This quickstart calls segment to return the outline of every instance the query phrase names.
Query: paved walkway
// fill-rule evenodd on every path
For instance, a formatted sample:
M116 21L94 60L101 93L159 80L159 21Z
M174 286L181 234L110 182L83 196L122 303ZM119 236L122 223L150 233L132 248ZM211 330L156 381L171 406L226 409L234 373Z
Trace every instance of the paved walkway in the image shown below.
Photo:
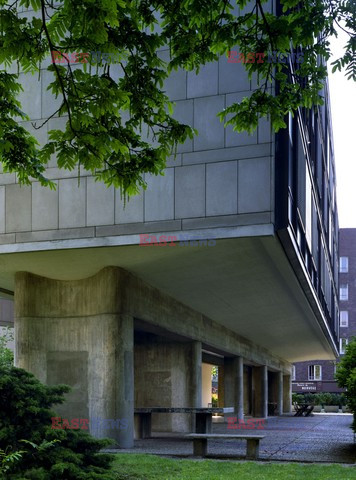
M213 423L213 433L223 433L262 434L267 436L260 442L260 460L296 461L305 462L321 462L356 463L356 446L350 426L352 422L352 414L315 414L309 417L295 417L291 416L269 417L265 422L264 430L229 430L226 423ZM156 434L154 438L135 441L134 449L121 451L127 453L148 453L161 455L180 456L185 457L192 456L192 441L185 439L182 434ZM208 440L208 454L215 457L235 459L244 457L246 452L246 440Z

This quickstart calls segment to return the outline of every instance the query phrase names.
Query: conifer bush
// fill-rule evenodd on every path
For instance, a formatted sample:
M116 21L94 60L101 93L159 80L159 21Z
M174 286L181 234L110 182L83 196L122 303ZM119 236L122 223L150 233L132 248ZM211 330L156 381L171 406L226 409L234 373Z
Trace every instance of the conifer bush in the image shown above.
M69 387L64 385L52 386L47 386L43 384L30 373L22 369L7 365L0 365L0 451L3 455L3 459L17 452L22 452L16 456L16 461L6 462L6 475L0 471L0 477L12 480L28 479L35 480L113 480L113 475L110 471L110 464L114 456L100 453L101 449L113 443L110 439L95 439L83 430L52 429L52 423L51 418L57 416L52 406L64 402L64 393L69 392Z

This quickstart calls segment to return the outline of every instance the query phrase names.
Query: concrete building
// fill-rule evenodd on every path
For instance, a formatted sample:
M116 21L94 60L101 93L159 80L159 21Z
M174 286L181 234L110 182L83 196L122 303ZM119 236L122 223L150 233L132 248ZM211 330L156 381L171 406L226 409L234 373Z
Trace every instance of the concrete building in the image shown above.
M339 351L341 359L345 351L345 347L356 334L356 229L348 228L343 228L339 230L339 251L340 255L339 264L339 301L340 309L339 326L340 330L339 341ZM293 391L299 393L312 392L316 393L323 392L341 392L344 390L339 388L334 378L335 370L340 357L337 361L314 360L297 363L293 368Z
M177 157L169 160L164 177L146 175L147 189L124 206L119 192L98 183L84 170L78 185L77 172L59 170L53 158L46 175L57 182L56 192L42 187L35 181L30 187L18 185L15 175L0 173L0 288L15 300L16 364L34 373L40 380L49 384L66 383L74 388L58 411L68 418L128 419L127 430L91 430L94 435L116 438L122 448L131 446L134 438L134 407L165 406L188 407L207 405L211 390L210 365L219 365L219 399L227 406L233 406L238 419L246 415L267 417L269 403L277 406L276 413L290 412L292 362L313 358L335 360L338 344L338 302L337 298L338 240L335 176L328 93L325 85L326 105L308 113L301 109L296 117L288 116L288 128L274 135L267 120L261 120L255 135L238 134L218 121L217 112L256 89L257 78L248 79L241 63L229 63L226 57L203 67L198 75L182 71L174 72L164 86L171 99L176 102L176 118L197 128L199 135L179 148ZM60 99L54 100L46 89L52 77L45 69L40 78L19 73L25 87L20 99L31 119L39 124L57 109ZM159 415L154 420L154 429L164 431L187 431L191 428L189 415ZM34 133L44 143L48 129L62 127L67 119L55 117ZM161 50L162 58L168 58L168 50ZM111 68L118 77L119 69Z

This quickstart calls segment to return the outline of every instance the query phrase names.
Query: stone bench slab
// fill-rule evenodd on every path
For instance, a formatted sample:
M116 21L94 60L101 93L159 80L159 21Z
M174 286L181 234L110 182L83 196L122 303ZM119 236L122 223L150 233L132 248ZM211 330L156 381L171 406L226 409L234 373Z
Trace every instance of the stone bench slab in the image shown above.
M191 434L185 435L185 439L186 438L193 440L193 452L194 456L198 456L205 457L207 454L207 439L247 439L247 447L246 458L254 460L258 459L259 455L259 441L266 437L263 435L252 435L230 434L215 434L205 433L203 434Z

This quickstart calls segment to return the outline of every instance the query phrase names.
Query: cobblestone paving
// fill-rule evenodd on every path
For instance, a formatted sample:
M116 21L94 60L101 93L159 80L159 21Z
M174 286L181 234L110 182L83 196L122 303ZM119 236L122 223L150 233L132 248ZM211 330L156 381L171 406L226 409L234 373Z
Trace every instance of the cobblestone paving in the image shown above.
M269 417L265 422L265 428L261 430L232 430L227 428L227 423L213 423L213 433L261 434L267 436L260 442L260 460L296 461L303 462L323 462L356 463L356 445L351 427L352 418L351 414L315 414L309 417L295 417L291 416ZM192 456L192 441L185 439L182 434L156 434L154 438L135 441L134 449L124 450L125 453L146 453L179 456ZM244 458L246 451L246 440L208 440L208 455L221 458Z

